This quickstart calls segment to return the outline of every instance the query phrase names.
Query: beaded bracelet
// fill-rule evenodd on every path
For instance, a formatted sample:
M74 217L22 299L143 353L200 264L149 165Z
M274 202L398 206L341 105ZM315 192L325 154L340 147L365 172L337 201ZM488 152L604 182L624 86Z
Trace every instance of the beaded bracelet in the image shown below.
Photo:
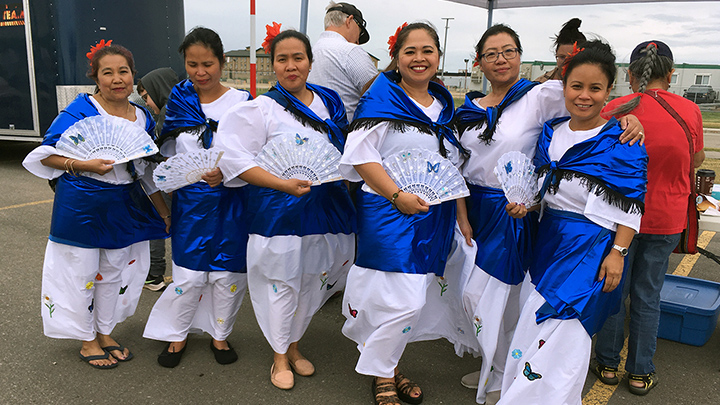
M398 209L397 208L395 201L399 196L399 194L403 191L400 189L398 189L398 191L392 194L392 196L390 200L391 204L394 209Z

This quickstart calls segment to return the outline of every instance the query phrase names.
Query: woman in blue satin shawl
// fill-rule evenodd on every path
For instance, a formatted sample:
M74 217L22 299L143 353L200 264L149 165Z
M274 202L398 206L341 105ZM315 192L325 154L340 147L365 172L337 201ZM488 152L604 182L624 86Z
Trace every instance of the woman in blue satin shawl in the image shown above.
M226 152L219 164L225 184L240 182L248 189L249 238L247 246L248 286L258 324L274 352L270 375L271 384L280 389L291 389L295 383L295 375L310 376L316 371L314 365L301 354L299 344L313 316L330 296L342 289L355 252L355 212L346 187L341 180L317 184L282 174L288 166L260 167L255 158L261 153L271 153L300 164L280 151L267 152L278 142L291 143L295 152L310 149L308 155L318 156L318 150L334 148L341 152L345 142L347 123L345 109L337 93L324 87L306 83L312 60L312 50L307 36L294 30L279 31L279 25L275 23L269 30L264 46L270 56L278 83L266 93L247 103L240 104L227 112L220 123L216 139L218 147Z
M355 370L359 373L373 377L372 385L376 403L399 404L400 400L417 405L423 400L423 393L419 386L399 372L398 364L408 342L445 337L451 339L472 326L450 329L440 325L453 316L453 311L442 312L443 302L459 290L447 277L446 268L453 250L459 251L455 237L456 201L448 201L432 206L417 195L402 191L385 170L381 162L389 156L398 153L410 155L417 149L438 153L457 166L461 162L462 151L450 124L454 114L452 97L446 89L432 80L437 70L441 53L436 30L424 22L403 26L389 42L393 69L379 74L359 102L340 169L348 180L366 182L357 193L358 225L358 254L355 265L350 269L343 305L343 313L347 319L342 332L357 343L360 356Z
M154 139L155 123L147 110L129 101L135 72L132 54L125 48L102 41L87 54L91 61L88 77L95 81L98 90L93 94L81 94L62 111L48 129L42 145L31 152L22 163L28 170L42 178L57 180L50 235L46 250L42 282L44 332L48 337L82 340L81 358L95 368L105 369L116 367L119 361L129 361L133 356L129 349L117 343L110 335L115 325L134 313L149 265L149 240L168 237L166 231L170 224L169 211L152 181L152 166L140 159L113 166L114 161L102 159L83 160L61 157L55 147L63 132L73 124L87 117L110 116L120 117L140 126ZM153 208L146 195L147 190L157 210Z
M164 367L173 368L179 364L186 349L190 331L210 334L212 338L209 346L217 362L224 365L235 362L239 357L227 339L230 334L247 289L247 281L245 255L248 235L245 221L245 188L220 186L219 168L203 175L202 180L174 191L172 207L173 222L172 237L172 268L173 282L156 302L149 317L143 336L168 343L158 356L158 363ZM220 81L225 60L221 38L211 29L196 26L184 39L179 49L183 57L188 78L173 87L166 105L165 121L159 141L161 153L168 157L183 154L190 154L211 148L219 120L227 110L252 98L248 92L224 86Z
M565 104L571 116L547 121L538 141L534 162L540 176L542 212L534 254L529 271L535 286L521 312L516 331L510 346L499 404L527 403L532 404L580 404L590 356L591 338L602 326L606 318L619 310L627 249L639 227L644 205L646 186L647 155L644 146L620 143L621 127L616 119L605 120L600 113L606 102L616 75L615 58L609 45L598 41L589 41L573 51L565 62L563 76ZM511 203L507 209L512 217L521 217L528 212L524 206Z

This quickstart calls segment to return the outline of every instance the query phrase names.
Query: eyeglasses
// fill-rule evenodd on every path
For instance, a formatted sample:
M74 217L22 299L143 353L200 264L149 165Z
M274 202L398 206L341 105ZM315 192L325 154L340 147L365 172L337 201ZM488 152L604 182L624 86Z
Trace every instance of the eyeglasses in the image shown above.
M498 60L500 55L501 55L507 60L513 59L517 57L519 53L519 48L509 48L499 52L487 52L479 56L481 56L487 63L492 63Z

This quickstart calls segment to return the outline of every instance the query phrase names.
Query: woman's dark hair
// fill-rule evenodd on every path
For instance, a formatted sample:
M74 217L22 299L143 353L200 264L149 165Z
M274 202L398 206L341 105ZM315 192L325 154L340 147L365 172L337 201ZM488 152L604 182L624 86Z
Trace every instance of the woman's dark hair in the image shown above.
M629 113L639 105L642 93L644 93L649 82L667 77L673 69L674 63L672 59L666 56L658 55L658 50L656 44L650 42L646 48L640 51L642 56L638 59L629 64L628 70L639 82L639 87L636 96L612 111L612 115L624 115Z
M483 54L483 48L488 39L492 36L500 34L505 33L511 36L516 45L519 54L522 55L523 50L520 41L518 34L511 28L509 26L502 24L495 24L486 30L477 44L475 48L477 56Z
M185 53L190 46L195 45L201 45L211 50L213 54L218 60L221 66L224 66L225 62L223 45L220 36L213 30L203 27L195 27L187 34L178 49L178 52L182 54L185 58Z
M308 37L304 34L295 30L286 30L279 33L272 41L270 45L270 51L271 63L274 63L275 50L278 43L285 39L291 38L295 38L299 40L304 44L305 48L306 54L310 62L314 61L313 60L313 56L310 41Z
M567 84L567 78L575 67L588 64L597 65L605 75L608 80L608 88L614 83L617 72L617 68L615 64L615 56L610 45L599 40L593 40L584 43L579 52L572 54L567 58L563 67L563 83Z
M118 55L123 56L126 60L133 76L138 72L135 70L133 54L123 46L117 45L111 45L98 49L92 56L90 63L90 68L86 74L86 76L94 81L97 81L98 73L100 67L99 62L104 56L111 55Z
M573 18L566 22L558 34L554 38L555 52L561 45L572 45L576 42L579 46L586 41L586 38L584 34L578 30L582 22L579 18Z
M393 53L390 55L393 61L395 61L395 65L397 65L397 61L400 50L403 46L409 35L413 31L419 29L424 29L433 40L438 51L439 56L442 56L442 52L440 45L439 37L434 27L427 23L423 22L414 22L416 23L409 24L400 31L397 36L395 45L393 49Z

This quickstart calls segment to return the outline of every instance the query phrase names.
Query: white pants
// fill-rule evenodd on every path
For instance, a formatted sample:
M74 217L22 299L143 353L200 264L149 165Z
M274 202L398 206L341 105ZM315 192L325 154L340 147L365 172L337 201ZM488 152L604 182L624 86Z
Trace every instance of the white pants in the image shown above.
M520 285L508 285L493 277L475 265L474 270L465 288L463 296L463 306L473 325L473 333L480 347L483 358L476 399L477 403L481 404L485 402L487 393L501 390L507 352L515 330L521 308L527 298L528 292L534 290L528 275Z
M582 391L587 374L591 348L591 338L578 319L563 320L555 319L548 319L537 325L535 312L547 301L534 289L522 310L507 358L505 375L503 379L502 394L498 405L509 404L538 404L577 405L581 404Z
M344 335L355 341L361 354L355 370L361 374L389 378L394 376L394 370L409 342L447 338L454 346L459 355L465 352L477 353L479 348L471 331L472 327L462 309L462 290L472 270L476 247L466 245L458 227L456 227L453 243L446 265L444 276L440 278L434 274L411 274L381 271L354 266L350 269L342 308L346 321L343 327Z
M247 252L248 285L255 314L259 325L264 335L274 352L284 354L291 343L298 342L305 332L313 316L336 291L341 291L345 284L348 270L354 258L355 235L333 234L298 236L283 236L265 237L252 233L249 237Z
M117 323L121 322L135 312L149 266L149 246L147 241L139 242L122 249L105 249L83 248L48 241L44 260L42 282L42 316L45 335L52 338L71 339L90 341L94 339L97 333L109 335Z
M173 262L173 282L169 285L155 304L150 315L143 334L145 338L169 342L185 341L189 332L198 333L207 332L216 340L226 340L232 331L238 312L247 289L247 274L224 271L207 272L191 270L177 265Z

